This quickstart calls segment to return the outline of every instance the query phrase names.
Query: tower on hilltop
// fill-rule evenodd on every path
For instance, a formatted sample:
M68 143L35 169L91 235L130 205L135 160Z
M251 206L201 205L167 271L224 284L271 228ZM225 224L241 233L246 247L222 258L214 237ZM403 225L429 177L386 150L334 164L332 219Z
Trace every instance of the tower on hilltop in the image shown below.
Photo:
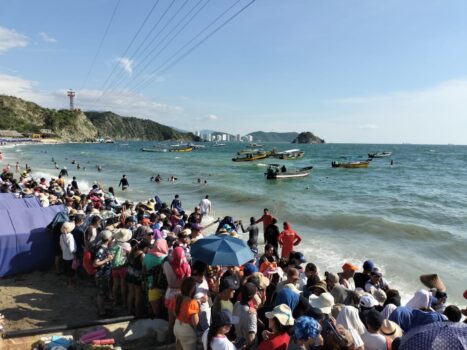
M69 97L70 101L70 110L73 111L74 109L74 102L75 92L71 89L67 91L67 96Z

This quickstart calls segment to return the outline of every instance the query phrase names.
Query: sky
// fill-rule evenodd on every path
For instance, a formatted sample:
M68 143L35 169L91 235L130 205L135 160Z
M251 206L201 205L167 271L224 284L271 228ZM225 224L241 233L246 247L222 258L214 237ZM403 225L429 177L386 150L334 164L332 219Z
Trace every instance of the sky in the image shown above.
M83 0L72 2L60 0L1 0L0 5L0 94L15 95L51 108L67 108L69 103L66 92L70 88L76 92L75 105L83 110L110 110L122 115L146 118L184 130L212 129L241 135L256 131L310 131L330 142L383 143L467 144L467 1L442 1L306 0Z

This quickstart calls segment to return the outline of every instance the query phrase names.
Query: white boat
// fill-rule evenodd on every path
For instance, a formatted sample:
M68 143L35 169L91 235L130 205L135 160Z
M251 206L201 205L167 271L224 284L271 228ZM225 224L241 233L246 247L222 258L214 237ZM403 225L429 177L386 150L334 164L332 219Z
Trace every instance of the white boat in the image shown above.
M368 157L371 158L379 158L390 157L392 154L393 153L388 151L384 151L382 152L368 153Z
M211 146L214 147L221 147L226 146L226 143L220 143L216 142Z
M265 175L267 179L278 179L295 178L304 177L308 176L313 168L313 166L304 167L296 169L296 168L292 169L288 169L284 166L281 166L277 164L270 164Z
M305 152L300 150L301 149L293 149L284 151L280 152L276 152L274 150L271 154L272 157L285 160L289 160L301 158L303 157Z

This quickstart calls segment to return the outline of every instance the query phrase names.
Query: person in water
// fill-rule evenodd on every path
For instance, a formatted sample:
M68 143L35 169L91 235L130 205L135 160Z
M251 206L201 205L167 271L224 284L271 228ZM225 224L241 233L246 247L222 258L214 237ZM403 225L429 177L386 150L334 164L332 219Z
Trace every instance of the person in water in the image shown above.
M122 191L124 191L129 187L129 183L126 177L126 175L122 175L122 177L119 183L118 187L122 186Z

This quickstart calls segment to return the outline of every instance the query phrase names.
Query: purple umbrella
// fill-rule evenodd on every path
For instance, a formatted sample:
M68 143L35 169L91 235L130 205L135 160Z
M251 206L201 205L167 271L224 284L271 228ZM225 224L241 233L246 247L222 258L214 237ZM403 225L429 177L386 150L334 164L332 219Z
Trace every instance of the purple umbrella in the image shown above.
M411 330L402 337L399 350L463 350L467 349L467 324L450 322L436 322L433 323L417 327Z

